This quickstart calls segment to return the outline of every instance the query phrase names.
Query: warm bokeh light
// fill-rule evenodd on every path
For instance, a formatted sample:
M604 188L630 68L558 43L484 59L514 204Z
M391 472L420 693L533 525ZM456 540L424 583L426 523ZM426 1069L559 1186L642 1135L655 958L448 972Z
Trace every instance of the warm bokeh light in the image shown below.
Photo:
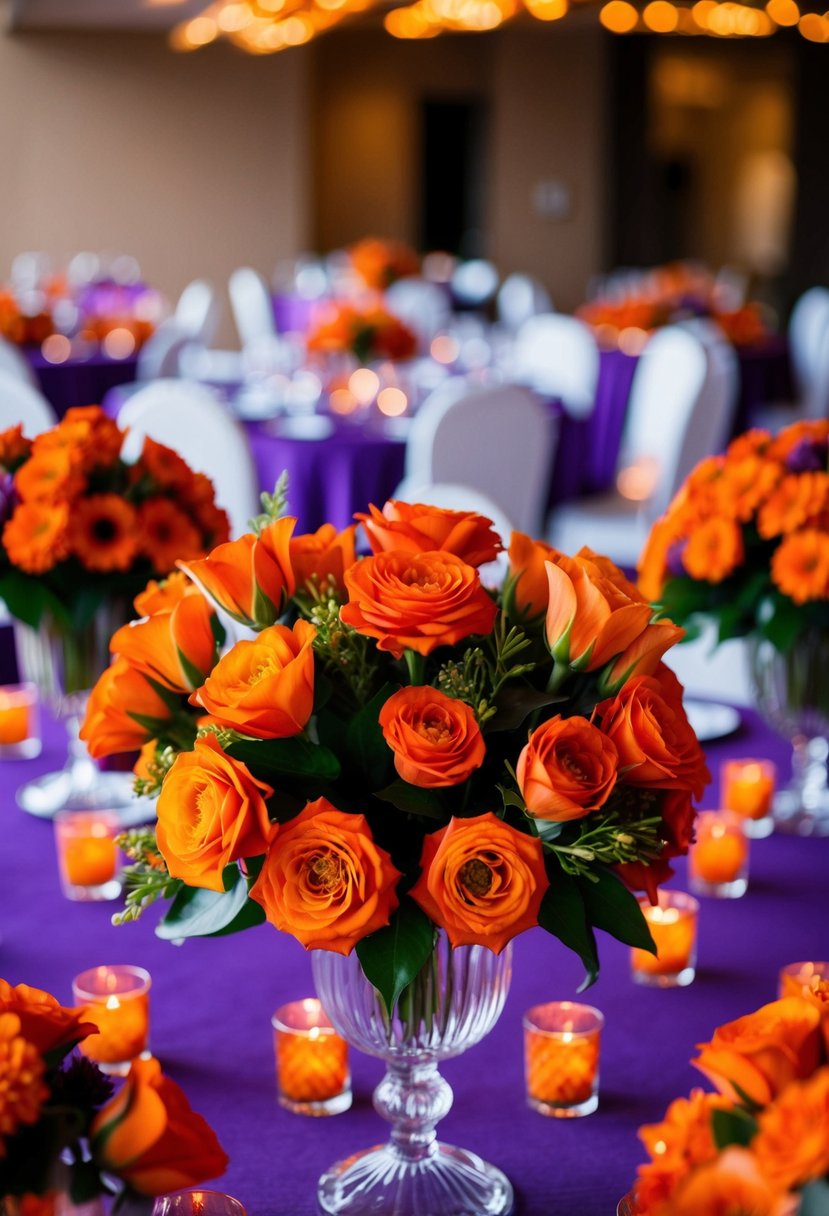
M242 29L253 20L253 13L246 3L236 2L228 4L218 11L216 21L220 29L225 32L233 32Z
M814 13L807 13L802 16L798 24L798 28L801 35L808 40L817 43L824 43L829 41L829 20L824 16Z
M676 7L667 0L652 0L643 10L643 20L647 28L657 33L669 33L676 29L678 22L678 12Z
M650 498L657 486L660 472L657 460L652 457L643 457L632 464L621 469L617 475L616 482L619 493L625 498L631 501L644 502Z
M432 341L430 347L430 354L435 361L444 365L449 365L455 362L459 356L460 348L457 339L448 334L439 334Z
M618 33L627 33L636 28L639 18L636 8L625 0L609 0L600 11L599 18L602 25L611 32Z
M777 25L787 27L797 25L800 18L800 10L795 0L768 0L766 7L766 13Z
M382 389L377 398L378 409L386 416L391 417L399 417L405 413L408 405L408 400L405 393L401 389L392 386Z
M564 17L569 9L569 0L524 0L526 9L537 19L548 21L553 21Z
M52 334L43 341L41 348L42 355L49 363L56 364L62 363L69 359L71 352L71 344L69 338L60 334Z
M624 353L631 356L637 356L641 354L650 338L648 332L642 328L631 326L624 329L619 332L617 341L619 349Z
M344 416L353 413L358 404L356 400L348 388L336 388L329 394L329 406L332 412L337 415Z
M128 358L134 352L136 344L134 335L128 328L116 327L103 337L102 346L105 353L108 357L117 360Z
M348 382L348 390L358 404L365 405L370 404L376 396L380 387L380 380L376 373L369 368L359 368L350 375Z

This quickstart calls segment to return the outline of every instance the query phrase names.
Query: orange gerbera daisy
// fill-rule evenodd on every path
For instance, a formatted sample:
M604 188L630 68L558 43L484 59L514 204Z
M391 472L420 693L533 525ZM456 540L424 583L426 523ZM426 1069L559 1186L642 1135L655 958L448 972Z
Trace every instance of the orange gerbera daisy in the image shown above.
M138 518L135 509L118 494L96 494L80 500L75 504L70 525L70 544L73 552L87 569L103 572L129 569L138 552Z
M811 519L829 508L829 473L805 473L786 475L758 513L757 525L760 535L767 539L792 532L806 524Z
M140 459L134 467L137 475L145 474L160 487L178 489L185 493L189 490L193 477L193 473L187 464L174 450L146 437Z
M714 583L722 582L742 561L744 554L741 527L731 519L713 517L704 521L693 529L681 557L682 563L691 577Z
M787 427L775 437L770 448L770 455L775 459L784 461L799 444L805 441L814 443L823 441L829 438L829 419L819 419L817 420L804 420Z
M203 554L201 537L198 530L187 515L169 499L159 497L146 501L139 509L139 525L141 536L141 549L150 559L156 572L162 574L172 571L177 560L194 560Z
M772 557L771 568L772 579L781 591L799 605L809 601L829 598L829 535L817 529L804 529L785 538Z
M64 427L76 427L80 424L88 428L87 438L83 446L83 452L85 467L106 466L114 464L118 459L124 439L124 433L112 419L97 405L82 407L73 407L67 411L60 425Z
M67 504L20 503L3 529L3 543L11 563L30 574L42 574L69 555L68 530L69 513Z
M740 460L749 456L761 456L767 454L772 440L770 432L757 428L745 432L734 439L729 445L726 451L727 460Z
M49 1096L49 1090L43 1080L45 1065L42 1057L35 1046L22 1037L20 1017L13 1013L2 1013L0 1017L0 1074L3 1082L0 1086L0 1158L6 1155L5 1139L14 1135L21 1125L34 1124L37 1120L43 1104Z
M750 519L759 506L774 490L782 474L781 465L754 455L735 461L728 461L717 489L717 497L720 508L735 517L744 521Z
M21 462L29 457L32 446L32 441L24 437L22 431L22 424L18 424L0 433L0 466L7 470L14 470Z
M69 449L57 448L36 454L19 468L14 478L15 487L23 501L53 501L73 498L82 492L85 484L73 452Z

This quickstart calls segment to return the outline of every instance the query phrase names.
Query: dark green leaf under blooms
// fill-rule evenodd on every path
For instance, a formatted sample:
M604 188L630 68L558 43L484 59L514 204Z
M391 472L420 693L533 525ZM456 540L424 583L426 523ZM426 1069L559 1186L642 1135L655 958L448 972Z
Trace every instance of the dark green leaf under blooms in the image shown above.
M434 947L435 929L428 917L410 898L404 898L386 927L362 939L355 947L364 975L378 992L390 1017L401 993L416 977L428 960Z
M585 905L580 887L576 880L564 872L553 859L549 858L547 864L550 886L541 903L538 920L541 927L559 939L563 944L577 953L585 966L585 978L579 988L580 993L593 984L598 977L599 963L595 938L587 917Z
M735 1108L729 1109L714 1110L712 1116L712 1128L714 1140L717 1148L722 1151L730 1145L748 1146L753 1138L757 1131L757 1122L748 1112Z
M656 954L656 947L644 916L636 898L613 873L607 870L595 870L594 876L597 881L579 880L579 886L590 921L596 927L604 930L623 943Z
M230 876L232 884L224 893L202 888L181 887L166 914L156 928L156 935L165 940L177 940L195 936L208 936L230 931L230 927L240 916L248 901L248 885L236 866L226 867L225 882ZM229 871L235 871L235 881ZM247 926L239 923L240 928Z
M414 815L448 822L452 812L447 806L445 801L439 793L412 785L402 780L396 780L381 790L375 792L373 797L396 806L400 810Z
M821 1179L806 1185L801 1193L800 1205L798 1209L799 1216L829 1216L829 1182L825 1179Z
M227 754L249 766L256 775L272 784L280 778L314 778L323 782L334 781L340 774L340 765L336 755L327 748L300 738L295 738L261 740L245 739L231 743L226 749Z
M393 755L385 741L379 719L381 709L390 696L397 690L396 686L387 683L379 691L351 720L348 727L346 739L348 761L367 783L369 787L386 784L393 774Z

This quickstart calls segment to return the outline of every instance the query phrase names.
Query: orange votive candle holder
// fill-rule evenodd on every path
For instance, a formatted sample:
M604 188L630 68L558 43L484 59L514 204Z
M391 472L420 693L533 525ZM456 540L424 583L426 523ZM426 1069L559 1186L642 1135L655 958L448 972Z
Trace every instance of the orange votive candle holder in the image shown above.
M0 687L0 759L31 759L39 755L41 750L38 716L38 695L36 686L30 682Z
M121 829L118 818L114 812L93 810L73 811L60 811L54 818L55 841L62 889L67 898L77 901L98 901L115 899L120 895L119 863L116 837Z
M245 1207L238 1199L225 1193L201 1188L159 1196L154 1202L151 1216L247 1216Z
M736 812L744 818L746 835L753 838L762 838L770 835L773 829L773 821L771 815L772 802L776 784L776 766L772 761L753 758L727 760L721 768L721 808Z
M745 894L748 884L749 843L744 830L745 819L734 811L706 811L698 814L695 825L696 839L689 851L689 877L691 889L695 894L723 898L738 898Z
M347 1043L336 1032L317 998L305 998L280 1006L272 1017L276 1063L278 1099L281 1106L296 1113L316 1116L338 1114L350 1108L352 1101Z
M657 949L657 955L637 948L631 950L631 966L633 979L640 984L659 987L683 987L691 983L695 977L697 932L699 904L693 896L679 891L659 890L657 905L651 905L646 899L640 899L640 905Z
M601 1033L604 1022L603 1014L593 1007L568 1001L557 1001L532 1007L523 1017L527 1104L540 1113L553 1117L568 1118L585 1116L596 1110L599 1100L599 1062Z
M149 993L152 978L144 968L128 965L102 965L83 972L73 979L73 997L76 1005L83 1006L88 1020L98 1025L98 1032L81 1041L79 1050L98 1065L104 1072L115 1075L126 1075L134 1058L149 1058Z
M804 961L789 964L783 967L779 974L779 994L780 998L821 994L829 1009L829 961Z

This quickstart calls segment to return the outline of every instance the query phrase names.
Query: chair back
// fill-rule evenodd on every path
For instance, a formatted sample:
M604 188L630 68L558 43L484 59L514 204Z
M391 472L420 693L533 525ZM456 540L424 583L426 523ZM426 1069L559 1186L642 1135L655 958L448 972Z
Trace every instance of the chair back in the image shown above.
M412 423L407 442L405 487L444 483L461 484L486 495L518 529L535 534L540 528L547 495L557 431L553 414L529 389L518 387L472 388L442 385L421 406Z
M232 537L249 531L248 520L260 510L257 475L245 431L210 389L194 382L167 379L157 381L136 391L123 406L118 417L119 425L130 430L123 448L126 459L138 458L145 435L175 450L195 471L204 473L212 479L218 504L229 513Z
M820 356L822 339L829 328L829 289L817 286L810 289L800 296L792 311L788 327L788 337L790 357L801 400L809 403L816 376Z
M732 434L740 386L740 371L739 360L733 345L716 324L701 318L686 322L683 326L703 343L707 361L707 369L700 396L690 415L674 475L674 482L668 492L672 497L693 468L707 456L722 452Z
M826 327L818 346L813 368L813 378L807 395L803 403L802 416L813 420L829 418L829 326Z
M136 379L140 382L149 382L164 378L178 377L181 373L181 362L184 351L192 344L193 340L188 334L182 331L174 318L170 318L161 323L140 349L136 363Z
M577 418L587 418L594 408L599 371L599 351L592 329L579 319L561 314L546 313L527 319L516 334L514 354L514 371L517 379L543 395L560 399L568 413Z
M522 273L513 273L504 280L497 292L496 301L497 318L507 329L514 333L527 321L535 315L554 312L551 297L542 283L533 276Z
M231 308L238 333L243 347L263 338L275 335L276 331L271 295L264 279L258 272L249 267L243 267L234 271L230 276L228 286Z
M12 343L0 337L0 370L33 387L38 388L38 381L29 363L17 347Z
M47 399L34 387L0 366L0 431L21 423L25 436L32 438L55 425L57 418L55 411Z
M450 305L446 292L437 284L413 276L397 280L386 289L385 298L388 310L410 327L417 336L421 351L427 351L434 336L450 322Z
M208 347L215 337L221 316L221 306L217 295L211 284L203 280L193 280L183 289L176 306L174 316L175 323L183 334Z

